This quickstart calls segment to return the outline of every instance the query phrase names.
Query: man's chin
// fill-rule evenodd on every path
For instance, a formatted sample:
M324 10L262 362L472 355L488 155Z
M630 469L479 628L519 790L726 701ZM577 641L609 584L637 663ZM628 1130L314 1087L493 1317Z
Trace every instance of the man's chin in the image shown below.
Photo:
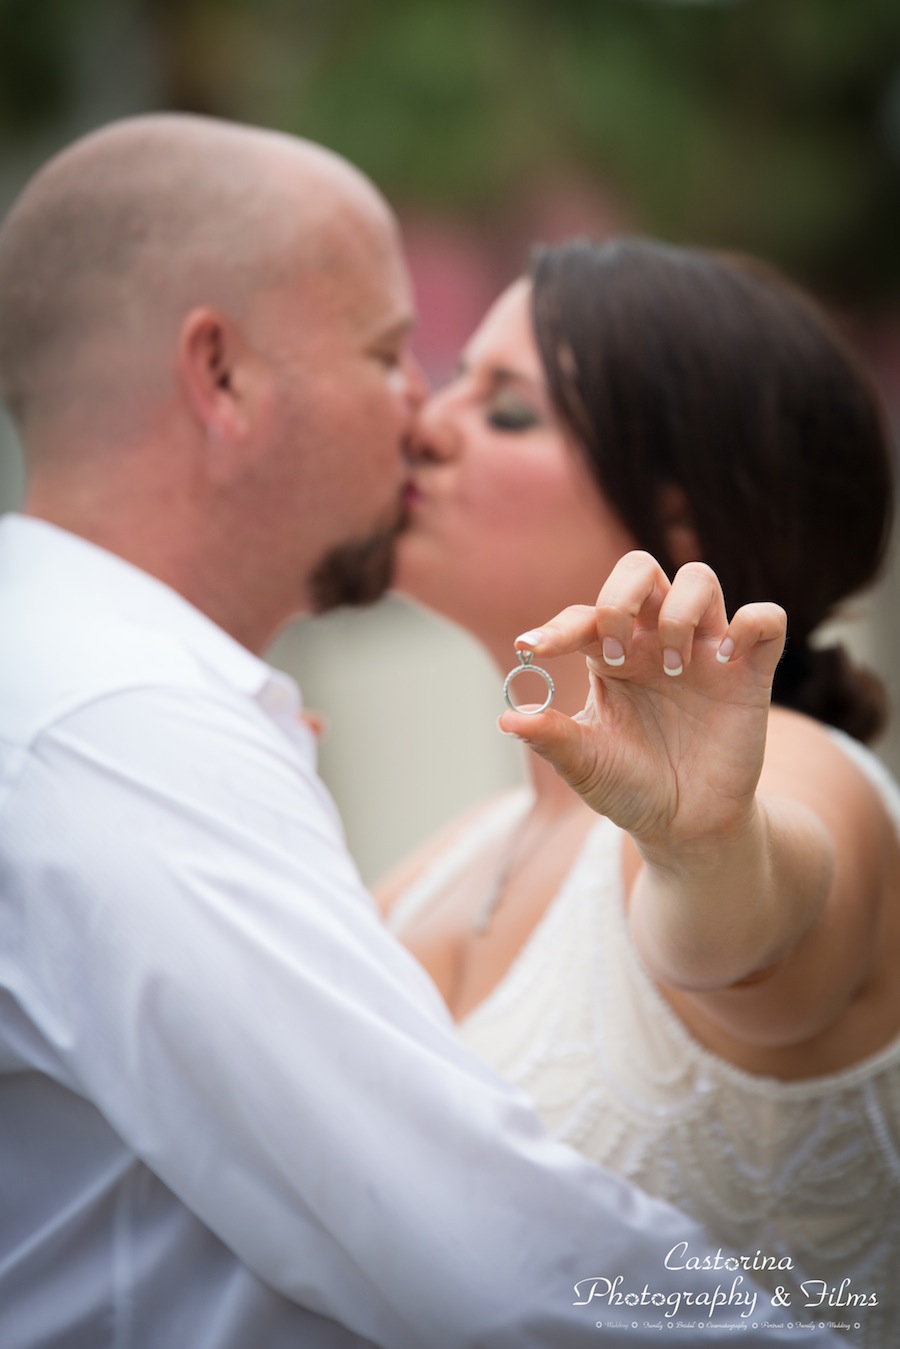
M326 553L310 577L309 588L313 613L321 614L342 606L362 607L374 603L383 596L392 583L396 541L405 521L401 518L379 529L365 539L340 545Z

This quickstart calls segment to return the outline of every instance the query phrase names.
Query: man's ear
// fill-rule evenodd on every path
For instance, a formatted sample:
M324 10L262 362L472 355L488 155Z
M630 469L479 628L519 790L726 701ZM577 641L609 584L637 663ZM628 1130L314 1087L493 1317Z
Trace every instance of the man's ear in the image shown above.
M668 486L661 493L660 512L669 555L677 569L688 562L703 560L699 539L694 527L693 516L687 495L680 487Z
M178 377L189 409L211 443L238 445L244 438L248 429L247 410L243 404L240 365L241 346L238 333L231 322L213 308L198 308L189 312L182 323L177 354Z

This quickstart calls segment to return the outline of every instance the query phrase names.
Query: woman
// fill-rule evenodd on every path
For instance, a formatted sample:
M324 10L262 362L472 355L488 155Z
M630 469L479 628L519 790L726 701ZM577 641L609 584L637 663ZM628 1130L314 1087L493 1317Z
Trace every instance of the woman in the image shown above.
M867 379L811 303L757 263L630 240L600 246L579 241L540 252L532 273L503 294L467 346L458 377L423 412L398 575L400 588L470 629L508 671L514 645L551 667L557 698L545 713L506 711L499 725L531 745L529 789L487 804L402 865L381 891L389 922L432 974L470 1046L534 1096L547 1123L582 1151L700 1217L715 1239L753 1257L752 1275L773 1290L775 1319L844 1319L863 1345L894 1344L900 1309L895 1274L900 1242L900 793L862 744L880 728L884 705L876 682L809 639L840 601L873 578L885 554L893 497L885 423ZM524 673L511 684L516 702L545 699L539 676Z

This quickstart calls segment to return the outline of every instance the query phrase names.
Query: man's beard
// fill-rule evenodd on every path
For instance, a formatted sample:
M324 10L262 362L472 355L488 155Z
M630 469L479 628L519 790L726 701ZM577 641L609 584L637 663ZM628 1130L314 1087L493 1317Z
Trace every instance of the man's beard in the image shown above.
M337 546L324 555L310 577L309 588L313 612L321 614L341 606L363 606L373 603L383 596L392 580L396 539L405 522L401 515L363 540Z

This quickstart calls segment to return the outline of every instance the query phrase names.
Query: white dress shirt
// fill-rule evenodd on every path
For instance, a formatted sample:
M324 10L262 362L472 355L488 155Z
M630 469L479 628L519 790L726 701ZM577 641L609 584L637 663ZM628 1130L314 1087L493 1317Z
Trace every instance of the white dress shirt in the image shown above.
M374 1343L394 1349L657 1343L670 1306L645 1300L734 1291L733 1272L667 1270L666 1252L686 1241L693 1255L716 1256L697 1225L545 1138L529 1105L463 1049L429 980L382 926L345 849L335 808L315 772L312 737L298 721L299 696L293 683L248 653L170 589L110 554L43 522L12 516L0 522L0 1342L5 1349L275 1349ZM703 1343L732 1342L735 1326L778 1319L762 1302L753 1314L718 1305ZM681 1301L679 1320L710 1321L709 1308ZM642 1304L614 1303L615 1290L645 1298ZM771 1327L743 1337L781 1343ZM805 1345L830 1342L808 1330Z

